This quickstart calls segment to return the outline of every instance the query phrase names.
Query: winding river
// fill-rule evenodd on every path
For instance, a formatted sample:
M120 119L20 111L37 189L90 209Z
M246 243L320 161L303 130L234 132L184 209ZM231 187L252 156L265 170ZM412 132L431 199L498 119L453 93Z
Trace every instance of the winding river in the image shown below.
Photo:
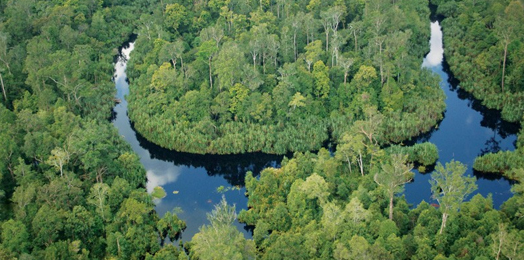
M474 159L481 154L503 150L515 150L516 135L519 129L517 125L503 121L498 111L488 109L466 92L458 88L458 81L454 79L444 58L442 31L438 21L433 21L431 25L430 51L423 61L422 67L429 69L440 76L441 80L440 85L446 96L446 109L443 119L436 129L418 139L417 142L428 141L436 144L439 150L439 161L443 164L452 160L460 161L468 166L468 174L473 174L477 176L478 189L474 194L479 193L485 196L492 194L494 205L497 208L512 195L509 181L499 176L477 173L472 170ZM405 186L405 195L408 202L414 205L419 204L422 200L431 201L431 194L429 180L431 174L420 174L418 171L413 181Z
M115 106L113 123L120 133L139 156L142 164L147 172L147 189L150 193L155 186L162 186L168 195L164 198L155 201L157 213L161 216L167 212L175 210L180 218L186 221L187 227L182 236L182 241L189 241L203 224L208 224L206 213L211 212L215 204L219 202L224 195L229 204L237 204L237 211L247 207L247 197L245 197L244 178L246 172L251 171L257 175L263 168L271 166L277 167L283 156L270 155L259 153L240 155L196 155L171 151L162 148L148 141L134 131L127 114L127 103L125 96L130 92L125 72L126 64L134 47L134 43L129 43L121 48L121 54L115 66L115 73L114 80L117 90L116 98L122 102ZM252 235L243 224L236 223L239 229L243 231L248 238ZM230 190L220 193L216 190L222 186Z
M121 48L121 54L115 66L116 73L114 79L117 90L117 99L122 101L114 107L115 116L113 122L120 133L139 156L147 172L147 189L150 193L155 186L162 186L166 191L167 197L155 201L157 214L162 215L166 212L181 209L179 217L186 221L187 228L182 235L182 241L189 241L201 226L208 223L205 215L212 210L214 205L224 196L230 204L237 204L237 211L248 206L243 185L245 172L252 171L257 174L264 168L270 166L277 167L283 157L258 153L253 154L220 156L212 155L196 155L169 151L149 142L135 132L127 114L127 102L124 97L130 92L125 72L127 62L134 47L134 43L129 43ZM483 153L501 150L514 149L518 127L501 121L497 111L488 110L466 93L460 91L451 76L446 71L447 66L443 58L442 35L439 24L436 22L431 24L431 51L424 60L423 66L439 74L442 80L441 85L447 96L447 109L443 120L436 129L418 138L417 142L428 141L435 143L439 147L440 161L444 163L454 159L469 165L469 174L474 174L471 168L475 157ZM489 193L493 194L495 208L511 196L510 183L505 179L479 175L478 191L485 196ZM428 182L430 175L417 173L413 182L405 186L405 195L408 202L416 205L423 200L430 201L430 186ZM243 231L247 237L251 237L248 228L237 222L238 229ZM221 194L216 190L222 186L229 190Z

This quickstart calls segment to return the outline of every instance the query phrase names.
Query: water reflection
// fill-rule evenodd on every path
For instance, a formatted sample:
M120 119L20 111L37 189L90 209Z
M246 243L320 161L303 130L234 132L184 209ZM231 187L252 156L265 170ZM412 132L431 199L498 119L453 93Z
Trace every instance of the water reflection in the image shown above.
M431 23L430 51L423 62L423 66L430 69L441 77L440 85L447 97L446 102L447 106L444 117L436 129L431 132L416 139L417 142L428 141L436 144L439 150L439 161L444 164L454 159L468 165L468 174L474 174L479 178L477 182L478 188L477 193L487 196L490 192L493 196L494 204L497 208L512 195L510 191L510 181L495 175L486 175L476 172L471 169L475 158L479 155L484 153L515 149L516 136L519 126L503 121L498 111L489 109L483 106L480 101L474 99L471 95L458 87L458 81L453 77L443 56L444 51L442 47L442 32L438 21ZM429 201L431 195L429 182L430 174L417 174L414 181L406 186L406 199L415 206L423 200Z
M200 226L207 223L206 215L221 198L222 194L216 191L219 186L230 187L234 186L243 187L245 172L250 170L257 174L264 168L270 166L277 167L283 157L258 153L242 155L229 155L225 156L188 154L166 150L148 141L134 131L127 115L127 102L124 98L129 92L125 71L126 61L134 47L132 43L122 49L122 54L115 66L116 73L114 79L117 89L117 98L122 101L114 108L114 125L138 155L147 172L147 190L151 191L155 186L163 186L167 194L166 198L156 201L156 210L161 215L178 207L184 211L178 215L187 222L188 227L182 235L182 241L190 240ZM475 157L482 153L513 149L519 127L501 120L499 111L487 109L465 92L457 88L458 82L453 78L443 57L442 34L439 24L436 22L431 25L432 34L431 41L431 51L424 60L423 66L440 75L442 88L447 96L447 109L443 119L435 129L418 137L416 141L429 141L438 145L441 162L445 163L455 159L468 165L470 174L478 175L479 192L486 197L488 193L493 194L495 208L511 196L510 183L499 176L474 173L471 168ZM417 174L413 183L407 184L405 194L408 202L416 205L423 200L430 201L429 174ZM235 203L238 210L247 206L244 188L226 192L225 196L229 203ZM244 225L236 223L237 227L244 232L247 237L251 236Z
M434 22L436 23L431 23L431 31L430 44L431 48L429 52L423 62L422 67L428 68L437 66L441 64L443 60L444 56L443 42L442 37L442 31L440 30L440 26L438 22Z
M221 186L228 187L236 186L243 187L245 172L250 170L257 174L264 168L270 166L276 167L283 157L263 154L256 154L221 156L195 155L170 151L159 147L149 142L135 132L127 115L127 102L124 97L130 92L125 72L127 60L134 47L134 43L130 43L123 48L115 66L115 75L114 79L117 89L117 98L121 101L114 109L114 116L113 123L135 152L140 156L140 160L147 172L147 189L150 193L157 186L162 186L168 195L164 198L156 201L156 210L160 216L177 208L181 208L183 212L177 215L186 221L188 228L182 233L182 240L189 241L201 225L207 224L206 214L212 210L214 204L220 201L222 194L217 192L217 188ZM230 204L237 204L237 211L248 206L244 188L227 191L224 195ZM236 223L237 227L244 232L247 237L252 236L241 223Z
M140 147L150 152L151 158L160 160L170 162L177 166L204 168L209 176L220 176L228 181L232 186L244 186L244 178L246 172L251 171L254 175L258 175L264 168L271 167L280 167L280 163L284 156L280 155L275 155L260 153L251 153L235 155L204 155L179 152L162 148L146 139L137 132L136 137L140 145ZM292 156L289 153L288 157Z

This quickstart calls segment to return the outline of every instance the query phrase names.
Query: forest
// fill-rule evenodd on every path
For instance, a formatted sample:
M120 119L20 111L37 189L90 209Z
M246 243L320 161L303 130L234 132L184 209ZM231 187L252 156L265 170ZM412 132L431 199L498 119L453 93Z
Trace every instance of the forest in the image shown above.
M181 3L167 4L161 15L141 14L136 46L128 68L128 76L130 80L129 115L137 131L147 139L165 148L189 153L231 154L258 152L280 154L318 150L327 141L339 142L345 133L354 134L363 132L378 144L398 143L428 131L441 119L445 107L443 94L436 77L420 67L420 59L428 49L429 28L427 24L429 10L425 1L405 2L373 1L367 4L360 1L313 1L286 2L212 1L195 5Z
M162 249L159 239L165 237L175 238L185 225L175 214L167 214L160 218L155 212L151 196L144 190L145 172L138 158L109 121L114 103L113 62L119 47L135 30L133 21L136 11L150 5L146 2L108 1L36 1L32 0L1 1L0 6L0 81L2 89L0 112L0 259L102 259L106 258L143 259L146 255L169 250L168 246Z
M477 189L475 177L465 175L467 166L457 161L436 164L439 148L429 142L406 146L407 141L436 127L446 106L438 77L420 66L422 58L428 51L430 4L442 20L447 62L461 86L491 108L499 109L506 120L519 123L523 122L523 50L524 5L521 0L384 0L276 1L220 0L198 1L176 0L0 0L0 259L408 259L523 259L524 253L524 135L519 135L515 150L483 155L472 166L479 171L499 173L513 180L512 197L496 210L490 196L469 195ZM247 171L245 178L247 209L239 212L223 198L207 215L208 221L189 242L176 241L186 225L173 210L159 217L152 197L145 189L146 173L139 159L111 123L115 92L113 66L121 45L137 37L127 71L130 84L129 115L135 129L147 139L167 149L200 154L233 154L256 152L293 155L284 158L279 168L265 168L259 176ZM413 179L413 169L432 169L430 184L434 201L410 206L402 194L404 185ZM252 238L246 238L233 224L236 220L254 227ZM336 151L324 149L327 141L336 144Z

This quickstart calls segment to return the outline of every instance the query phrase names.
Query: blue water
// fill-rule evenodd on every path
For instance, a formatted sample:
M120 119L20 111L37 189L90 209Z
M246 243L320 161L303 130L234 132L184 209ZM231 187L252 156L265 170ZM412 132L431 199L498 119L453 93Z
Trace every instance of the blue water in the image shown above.
M122 49L122 54L115 66L115 82L117 90L117 98L122 101L114 108L115 116L113 122L121 134L139 156L147 172L147 189L150 193L155 186L163 186L168 196L155 202L157 211L160 216L179 207L183 212L176 211L180 218L186 221L187 228L182 235L182 241L189 241L201 226L208 223L206 216L221 199L222 193L217 192L217 187L231 188L224 195L229 203L237 205L237 212L248 207L243 185L245 172L252 171L257 174L264 168L269 166L276 167L283 157L257 153L253 154L220 156L212 155L196 155L169 151L149 142L135 132L127 115L127 102L125 98L129 91L125 70L125 64L133 47L132 43ZM446 71L446 65L443 61L442 34L438 23L432 23L431 51L424 60L423 65L439 75L442 80L440 84L447 97L446 101L447 107L444 118L436 129L418 138L418 142L429 141L436 144L439 150L440 162L444 163L455 159L469 166L468 174L474 174L471 168L475 159L480 153L502 150L514 150L518 127L500 120L500 114L496 111L488 110L466 93L457 88L457 84L451 84L449 75ZM492 193L494 204L497 208L512 195L510 191L510 183L502 178L477 174L478 192L485 196ZM429 179L430 175L417 172L414 181L406 185L405 194L407 201L416 206L423 200L430 202L431 198ZM237 227L249 238L251 234L242 224L236 223Z
M423 67L428 68L441 77L440 85L447 97L446 102L447 107L443 120L429 136L419 141L428 141L436 144L439 150L439 161L443 164L452 160L460 161L468 166L467 174L473 174L472 166L476 157L486 152L495 152L501 150L514 150L518 126L500 120L500 114L496 111L487 109L457 86L455 81L447 72L447 65L443 57L444 50L442 46L442 31L437 21L431 24L432 36L430 42L430 51L423 62ZM492 193L494 205L497 208L512 195L509 180L491 175L475 174L478 179L477 183L478 189L474 194L479 193L485 196ZM423 200L427 202L432 201L429 182L430 174L421 174L417 172L413 182L405 186L405 194L407 201L416 206Z
M189 241L202 225L209 223L206 218L206 214L212 211L215 204L219 202L224 195L229 204L237 204L237 212L247 207L247 199L243 185L245 173L252 170L257 175L263 168L271 166L276 167L283 157L263 154L231 155L227 156L197 155L168 151L149 142L135 132L127 115L127 102L124 97L130 92L125 72L126 62L134 46L132 42L122 49L122 54L115 66L116 73L114 79L117 90L116 98L122 101L114 109L115 114L113 124L117 127L119 132L131 146L134 151L140 156L140 160L147 172L147 189L150 193L155 186L162 186L168 195L163 199L155 200L157 214L162 216L168 211L175 210L180 218L186 221L187 228L182 235L182 241ZM237 227L244 233L246 237L251 237L251 233L244 229L244 224L236 223ZM220 186L229 187L229 191L222 193L216 191ZM174 208L180 208L180 212Z

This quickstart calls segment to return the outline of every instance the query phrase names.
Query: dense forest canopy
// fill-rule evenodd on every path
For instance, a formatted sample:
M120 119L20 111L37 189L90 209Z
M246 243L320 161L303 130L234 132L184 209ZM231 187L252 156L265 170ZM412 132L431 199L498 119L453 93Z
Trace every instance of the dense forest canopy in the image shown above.
M325 149L316 154L295 154L294 159L284 160L281 169L266 169L258 179L250 174L246 175L246 187L249 197L248 210L240 213L240 220L255 227L253 239L262 259L286 259L290 258L307 259L521 259L524 239L522 216L522 184L516 184L514 188L515 196L503 205L500 211L493 209L491 198L476 195L468 202L463 201L476 187L473 178L464 176L465 166L459 162L453 161L444 165L437 165L431 183L434 197L438 204L430 204L423 202L413 209L408 205L403 197L394 196L401 192L403 183L410 178L410 164L406 164L405 158L394 154L384 156L379 164L366 170L364 177L341 166L343 162L332 156ZM397 177L388 181L387 175Z
M159 239L167 237L174 239L185 224L174 215L167 214L161 219L155 214L151 196L144 190L145 172L139 160L108 120L114 103L113 62L118 46L125 42L135 29L134 22L137 10L147 10L148 3L135 0L132 6L125 1L58 1L0 1L0 82L2 94L0 100L0 259L97 259L117 257L124 259L138 259L169 248L161 249Z
M521 137L517 142L517 151L482 156L474 166L481 170L502 172L514 179L513 196L496 211L490 197L467 196L476 189L475 179L464 175L466 166L456 161L436 165L431 177L431 189L436 203L409 206L402 195L403 186L413 178L412 167L432 166L438 158L437 146L426 142L410 146L394 145L432 128L442 115L444 97L436 77L420 67L429 36L429 10L427 1L388 0L352 1L278 1L81 0L0 0L0 259L436 259L521 259L524 254L524 176ZM266 168L259 176L245 175L249 209L239 212L223 199L207 216L210 224L201 227L192 240L178 247L173 244L186 225L173 211L160 218L155 212L152 197L144 190L145 172L139 160L108 120L114 103L113 64L118 48L134 33L138 35L128 70L131 82L130 115L137 130L147 138L167 148L196 153L241 153L254 150L270 153L299 152L283 160L280 168ZM483 100L490 107L502 109L505 119L522 121L521 94L522 1L434 0L443 19L447 58L464 88ZM252 239L247 239L231 224L237 219L255 227ZM338 146L334 155L320 146L331 136Z
M131 84L129 115L139 133L149 140L165 148L194 153L241 153L258 151L281 154L291 151L304 151L317 150L332 136L334 141L340 141L344 133L364 133L377 144L398 143L429 130L441 119L444 108L444 96L438 84L438 79L426 70L420 68L421 58L428 50L429 28L426 23L429 12L426 1L332 1L266 2L233 0L202 2L192 5L182 1L169 4L153 13L140 15L139 34L128 71Z

